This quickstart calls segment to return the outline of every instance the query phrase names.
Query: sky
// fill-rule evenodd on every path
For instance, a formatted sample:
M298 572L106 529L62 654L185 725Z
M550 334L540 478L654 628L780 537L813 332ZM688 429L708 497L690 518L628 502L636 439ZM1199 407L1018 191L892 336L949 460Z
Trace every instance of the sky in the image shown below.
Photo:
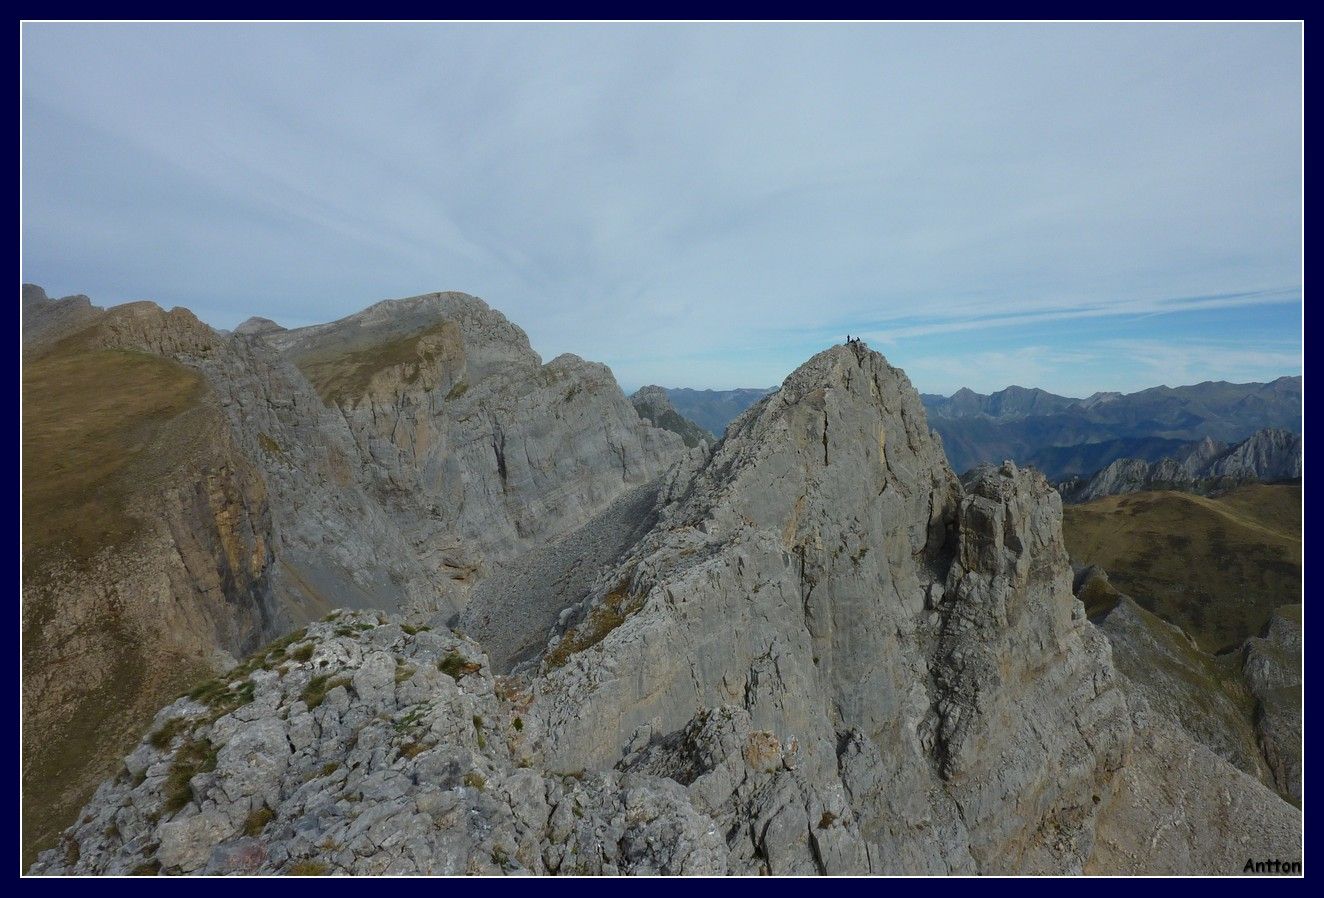
M379 300L453 289L480 296L524 328L545 360L566 351L609 364L626 390L645 384L716 389L775 385L815 351L860 335L928 393L1036 385L1068 396L1211 380L1265 380L1302 371L1302 26L1294 24L1076 25L604 25L140 25L21 25L22 278L58 296L82 292L102 306L143 298L186 307L221 329L258 314L290 327L333 320Z

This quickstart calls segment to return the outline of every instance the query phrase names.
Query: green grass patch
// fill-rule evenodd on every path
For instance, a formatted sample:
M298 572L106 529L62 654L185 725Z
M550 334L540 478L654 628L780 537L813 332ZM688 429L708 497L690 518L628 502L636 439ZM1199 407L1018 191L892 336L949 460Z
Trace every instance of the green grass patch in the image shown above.
M216 751L208 739L189 741L177 751L163 788L163 798L162 811L167 814L172 814L184 808L193 798L190 783L193 777L201 773L214 771L216 764Z
M340 686L349 686L352 681L347 677L337 677L333 678L328 675L317 675L312 678L301 694L301 699L307 706L309 710L315 709L322 703L329 692Z
M458 682L462 677L480 670L480 665L470 661L463 655L456 651L451 651L438 662L438 670L450 676Z
M399 755L404 758L413 759L426 750L430 746L418 741L411 741L399 747Z
M264 805L250 812L245 821L243 831L246 836L257 837L275 817L275 812Z
M159 729L152 733L148 740L151 746L162 751L167 750L177 736L191 729L195 722L185 717L176 717L170 719Z

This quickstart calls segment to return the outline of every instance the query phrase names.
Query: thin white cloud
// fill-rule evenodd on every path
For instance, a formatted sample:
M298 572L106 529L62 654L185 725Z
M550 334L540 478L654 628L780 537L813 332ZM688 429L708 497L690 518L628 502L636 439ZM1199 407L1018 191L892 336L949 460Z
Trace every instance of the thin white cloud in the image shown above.
M335 318L382 298L453 288L479 294L522 325L545 356L567 351L611 362L622 381L724 386L773 383L832 329L902 346L927 337L1009 333L1021 328L1163 314L1177 334L1200 314L1282 301L1260 291L1299 288L1301 275L1301 63L1299 26L577 25L50 25L22 26L24 276L59 292L86 292L102 303L146 296L214 311L218 327L258 314L289 322Z
M1226 296L1179 298L1151 300L1120 300L1102 305L1091 302L1084 308L1063 307L1029 314L1012 314L943 321L866 331L861 335L869 339L891 344L903 339L940 334L1040 324L1061 321L1120 316L1142 318L1217 309L1227 309L1280 304L1299 305L1301 301L1300 291L1295 289L1275 289Z

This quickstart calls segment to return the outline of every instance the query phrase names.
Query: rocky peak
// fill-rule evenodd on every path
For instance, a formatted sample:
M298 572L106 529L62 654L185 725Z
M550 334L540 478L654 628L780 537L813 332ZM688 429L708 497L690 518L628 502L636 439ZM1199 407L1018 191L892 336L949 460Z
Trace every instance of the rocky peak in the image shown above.
M357 313L327 324L309 326L267 336L268 341L296 360L390 345L445 324L455 326L471 363L470 381L514 368L529 369L541 365L541 358L532 350L525 332L479 298L456 292L440 292L402 299L381 301Z
M630 401L641 418L654 426L664 428L680 435L687 447L692 448L712 442L712 435L679 413L674 406L666 390L660 386L650 385L641 388L630 397Z
M657 385L645 385L637 390L630 398L634 401L639 401L657 404L664 407L674 407L665 388Z
M1268 481L1297 479L1302 476L1303 443L1301 435L1282 429L1270 428L1258 431L1217 459L1209 468L1209 476L1235 479Z
M38 352L85 327L97 318L103 312L100 308L93 306L89 298L82 295L68 296L57 300L49 298L42 287L32 284L23 284L21 290L22 323L24 352L28 354Z
M216 353L225 340L219 333L201 321L188 308L176 307L166 311L154 302L139 301L111 307L100 320L94 343L105 348L129 348L169 357L193 358Z
M259 336L276 333L284 332L288 330L270 319L257 316L251 316L234 329L233 334L248 336Z
M781 747L784 769L778 806L746 806L726 789L706 800L720 823L752 814L754 831L770 834L746 848L776 872L851 870L934 871L1061 868L1080 864L1088 846L1090 796L1119 759L1131 733L1100 635L1092 632L1071 592L1071 575L1060 532L1061 502L1040 475L1009 466L980 473L964 491L948 467L909 380L880 355L854 344L823 351L796 370L777 391L736 420L711 455L671 489L674 498L655 528L602 583L601 591L554 641L534 686L533 726L544 762L556 768L608 766L630 750L630 732L665 743L707 710L736 703ZM827 860L800 836L823 809L842 822ZM1036 797L1010 818L992 793L979 788L996 770L1016 793ZM1039 734L1009 730L1006 721L1029 715L1046 723ZM1076 834L1053 846L1041 836L1046 819Z
M925 522L910 539L916 551L928 541L930 521L940 530L954 505L956 482L928 425L924 409L906 375L878 354L858 344L834 347L814 356L790 375L780 389L747 410L729 427L727 435L695 479L687 511L696 520L717 514L736 525L775 529L795 545L814 526L858 512L872 518L880 508L901 512L891 519ZM821 521L811 524L805 513L814 508Z

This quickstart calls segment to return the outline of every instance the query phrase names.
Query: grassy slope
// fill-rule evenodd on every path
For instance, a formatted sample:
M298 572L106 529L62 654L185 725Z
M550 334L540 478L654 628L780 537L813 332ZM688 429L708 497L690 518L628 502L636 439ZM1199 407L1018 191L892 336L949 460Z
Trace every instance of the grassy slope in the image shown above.
M1246 638L1258 634L1275 607L1301 602L1301 494L1299 486L1255 484L1214 499L1175 492L1149 492L1110 497L1065 509L1064 534L1074 563L1097 564L1107 570L1115 586L1161 617L1179 625L1206 651L1215 652L1239 645Z
M23 366L22 505L24 680L38 685L39 707L24 706L25 737L23 821L25 865L71 821L92 788L135 741L159 704L199 674L190 664L158 654L148 665L133 624L110 609L58 607L71 593L44 589L56 567L80 577L99 549L128 547L141 525L127 510L134 496L148 493L155 474L174 463L173 442L162 434L197 405L205 387L198 373L170 361L143 353L88 349L74 339Z
M160 426L196 404L205 388L200 375L182 365L145 353L107 350L87 351L75 344L23 366L23 548L25 559L39 560L55 549L83 561L100 549L121 544L135 532L137 524L124 510L125 499L140 485L127 475L144 463L156 464L154 438Z

